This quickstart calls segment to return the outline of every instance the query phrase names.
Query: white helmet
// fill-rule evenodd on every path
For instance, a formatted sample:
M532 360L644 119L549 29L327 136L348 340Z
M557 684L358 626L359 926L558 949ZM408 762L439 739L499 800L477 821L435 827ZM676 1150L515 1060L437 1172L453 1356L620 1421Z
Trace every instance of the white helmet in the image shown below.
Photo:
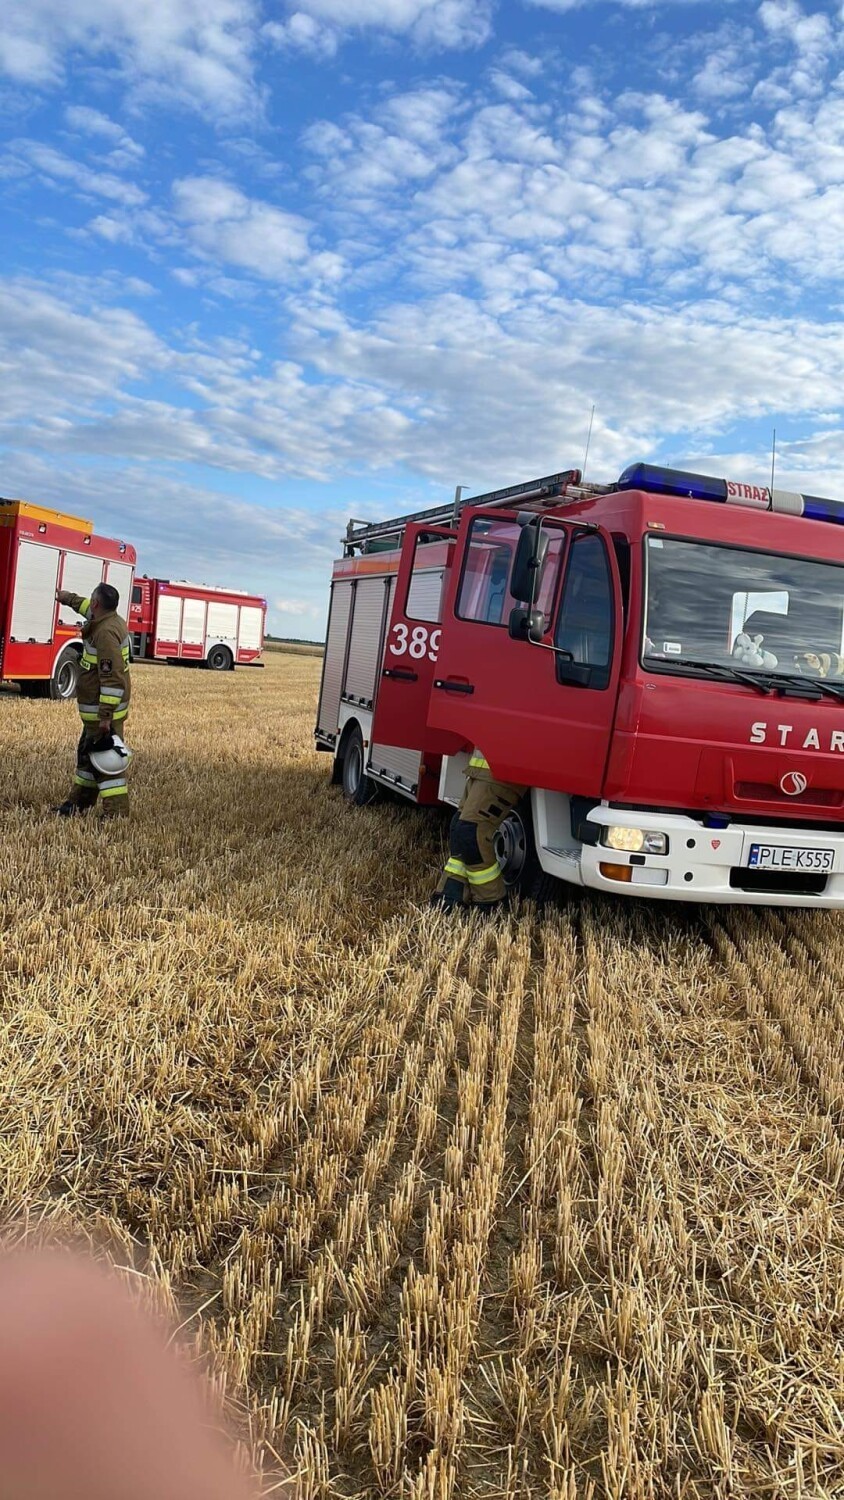
M109 736L110 743L106 744L101 748L93 749L88 752L88 757L94 769L102 775L108 777L116 777L122 774L128 766L133 753L123 742L119 735Z

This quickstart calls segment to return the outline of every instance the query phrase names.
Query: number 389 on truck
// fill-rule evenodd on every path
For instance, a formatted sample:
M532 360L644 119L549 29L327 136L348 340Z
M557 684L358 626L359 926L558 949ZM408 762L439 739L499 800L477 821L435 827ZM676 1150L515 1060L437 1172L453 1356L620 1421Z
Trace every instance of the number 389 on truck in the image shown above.
M547 895L554 881L648 899L844 908L844 501L636 463L611 484L585 484L575 469L380 523L350 522L333 572L328 631L316 727L317 746L333 755L334 776L351 802L363 805L386 787L421 805L457 804L469 758L477 747L496 779L526 787L525 797L496 834L496 853L509 885L530 895Z

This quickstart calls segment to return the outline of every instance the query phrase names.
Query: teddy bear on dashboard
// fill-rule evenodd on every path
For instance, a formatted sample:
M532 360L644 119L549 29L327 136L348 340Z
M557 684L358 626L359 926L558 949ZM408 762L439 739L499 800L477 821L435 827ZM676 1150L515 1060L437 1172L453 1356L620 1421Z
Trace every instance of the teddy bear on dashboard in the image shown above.
M761 634L752 637L743 632L737 636L733 649L732 655L738 663L752 668L772 670L778 666L778 658L772 652L761 649L764 638Z

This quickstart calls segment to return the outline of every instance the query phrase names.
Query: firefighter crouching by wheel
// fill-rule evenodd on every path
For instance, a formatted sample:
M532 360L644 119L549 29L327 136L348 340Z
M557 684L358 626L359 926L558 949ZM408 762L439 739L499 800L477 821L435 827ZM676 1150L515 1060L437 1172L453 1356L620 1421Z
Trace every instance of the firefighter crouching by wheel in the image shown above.
M100 796L102 803L102 814L111 817L128 813L128 790L125 773L128 756L121 750L118 756L109 753L112 735L121 744L130 700L130 643L125 621L116 613L119 600L118 591L110 584L100 583L88 598L64 591L57 592L58 601L83 616L81 671L77 687L77 700L82 723L73 788L69 796L55 811L61 816L81 815L92 808Z
M483 754L476 748L470 759L463 795L450 827L449 840L450 855L438 887L430 901L448 912L457 908L476 907L488 914L506 904L507 890L494 850L494 836L506 817L518 804L525 792L524 786L496 781Z

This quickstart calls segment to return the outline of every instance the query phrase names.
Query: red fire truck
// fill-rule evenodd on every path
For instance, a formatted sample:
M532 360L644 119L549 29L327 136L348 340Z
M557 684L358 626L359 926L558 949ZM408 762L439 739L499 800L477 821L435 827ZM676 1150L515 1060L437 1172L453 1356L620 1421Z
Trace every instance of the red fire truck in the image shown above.
M124 610L131 593L136 551L128 544L94 535L93 522L15 499L0 499L0 681L19 683L23 694L58 699L74 697L81 653L78 615L57 603L56 590L69 590L86 597L103 580L117 587Z
M231 670L236 665L258 664L263 648L267 600L250 594L180 581L154 579L143 576L135 581L128 621L135 656L140 659L201 663L213 670Z
M509 885L545 895L554 879L599 890L667 899L842 908L844 900L844 502L638 464L610 485L584 484L575 469L438 509L375 524L349 522L342 558L335 563L316 734L317 746L333 755L334 775L351 801L362 805L387 786L418 804L456 804L471 748L480 748L497 778L526 786L525 798L498 835L496 851Z

